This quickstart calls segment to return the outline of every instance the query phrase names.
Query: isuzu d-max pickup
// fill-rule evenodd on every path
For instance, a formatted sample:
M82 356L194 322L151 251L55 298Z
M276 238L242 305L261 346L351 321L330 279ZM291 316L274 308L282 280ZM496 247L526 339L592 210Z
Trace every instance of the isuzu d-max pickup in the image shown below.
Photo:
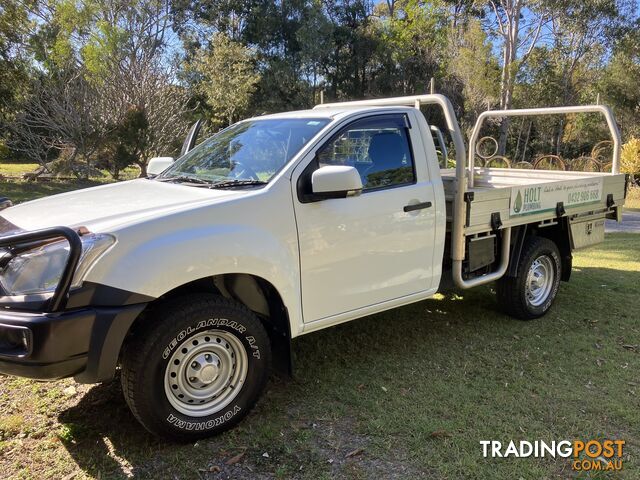
M0 213L0 369L1 373L43 379L74 377L79 383L109 382L119 368L124 394L135 416L150 431L162 437L187 441L229 429L246 415L262 392L271 365L290 368L290 343L295 337L391 308L429 298L446 284L461 289L496 281L497 300L506 313L523 320L538 318L550 309L562 280L569 280L573 250L604 240L604 218L620 219L626 186L625 176L618 173L620 137L611 113L605 106L484 112L466 146L449 100L440 94L320 105L311 110L268 115L239 122L206 139L176 160L161 157L150 162L150 177L71 192L4 208ZM575 113L594 112L605 116L613 141L613 174L474 167L476 146L482 125L488 118ZM455 151L455 169L447 169L442 132L428 124L420 108L438 107Z

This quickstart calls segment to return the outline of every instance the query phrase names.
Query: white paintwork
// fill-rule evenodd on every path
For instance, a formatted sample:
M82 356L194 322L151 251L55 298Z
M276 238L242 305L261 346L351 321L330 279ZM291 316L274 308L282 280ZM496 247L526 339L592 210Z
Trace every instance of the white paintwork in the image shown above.
M147 174L152 175L157 175L161 173L174 163L174 157L155 157L150 159L147 166Z
M454 214L451 229L451 255L453 263L454 282L461 288L465 288L467 284L462 278L462 263L465 257L465 221L464 214L465 208L464 195L467 182L466 161L466 146L452 104L448 98L440 94L425 94L401 97L385 98L317 105L313 108L321 111L325 109L346 108L360 108L405 105L403 106L413 106L418 112L423 105L434 105L440 108L445 120L449 135L455 147L456 173L456 182L454 208ZM497 279L495 275L485 275L487 282ZM427 134L431 135L421 127L425 139ZM433 144L433 140L429 137L428 143ZM419 122L422 126L425 122Z
M147 179L138 179L130 181L108 184L101 186L73 191L52 196L17 205L2 212L4 218L26 230L31 230L59 225L65 225L74 227L85 226L94 232L109 232L130 224L136 224L175 212L193 209L203 205L210 205L246 193L232 190L211 190L184 186L172 183L165 183Z
M344 166L324 166L312 173L312 191L315 193L324 193L347 192L354 193L362 190L362 181L358 172L354 167Z
M245 273L263 278L272 284L281 295L289 313L292 337L311 331L429 297L436 291L441 277L446 227L445 195L437 157L429 126L417 109L403 106L409 101L388 99L374 104L340 104L307 111L281 113L260 118L330 118L330 122L264 187L238 190L221 190L142 179L66 193L22 204L2 211L1 216L22 229L31 230L58 225L83 226L96 233L110 233L116 237L116 243L88 272L86 280L154 297L158 297L179 286L195 280L225 273ZM297 180L318 150L337 132L350 123L364 117L383 113L406 114L411 124L410 135L415 162L417 180L415 184L363 193L359 196L303 203L298 199ZM314 188L324 191L362 186L358 175L357 183L351 167L327 167L313 178ZM435 103L443 107L450 132L460 132L447 99L441 96L419 96L426 103ZM431 208L409 212L403 212L404 206L431 201ZM464 158L464 148L455 134L457 156ZM464 215L463 211L455 208L454 221Z
M299 236L302 297L305 323L325 321L334 315L336 320L363 307L379 304L422 292L433 292L438 286L440 269L434 266L435 244L444 244L444 212L431 208L408 213L403 212L404 206L429 201L436 203L434 188L427 170L427 162L437 162L434 149L428 159L424 148L415 148L415 142L420 142L420 134L412 128L411 139L414 144L417 184L367 192L355 198L335 199L306 204L294 201ZM294 181L309 163L303 161L294 174ZM437 173L435 185L442 191L442 183ZM414 111L404 110L414 118ZM441 256L436 262L441 265Z

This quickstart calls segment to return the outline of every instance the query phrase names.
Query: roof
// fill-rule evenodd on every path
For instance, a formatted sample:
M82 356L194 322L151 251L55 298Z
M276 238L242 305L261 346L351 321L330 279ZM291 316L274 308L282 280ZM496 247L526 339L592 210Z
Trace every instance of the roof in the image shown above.
M336 106L294 111L284 112L254 117L254 119L298 118L325 118L338 119L356 111L361 112L371 111L372 112L377 111L405 109L409 110L413 107L393 106L356 106L346 105L344 106Z

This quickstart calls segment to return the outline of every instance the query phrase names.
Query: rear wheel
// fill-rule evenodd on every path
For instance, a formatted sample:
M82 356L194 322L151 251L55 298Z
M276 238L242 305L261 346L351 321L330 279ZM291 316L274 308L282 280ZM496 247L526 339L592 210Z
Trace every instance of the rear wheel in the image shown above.
M515 277L504 277L497 282L497 296L500 307L508 314L518 319L527 320L538 318L544 315L550 308L557 294L561 275L561 263L559 251L555 243L548 239L540 237L529 237L525 242Z
M259 397L267 380L270 360L270 348L267 334L258 318L244 306L219 296L203 294L185 297L164 303L151 311L145 325L137 331L126 346L122 361L122 384L126 400L137 419L152 433L172 440L189 441L219 433L232 427L248 413Z

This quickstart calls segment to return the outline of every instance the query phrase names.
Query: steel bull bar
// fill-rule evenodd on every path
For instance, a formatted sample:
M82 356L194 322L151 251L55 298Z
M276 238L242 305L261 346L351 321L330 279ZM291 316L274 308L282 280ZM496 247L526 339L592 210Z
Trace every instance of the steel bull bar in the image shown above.
M60 239L66 240L70 246L69 254L59 282L54 291L35 311L17 303L7 310L0 309L0 373L39 379L55 379L73 376L79 383L97 383L111 380L115 372L122 344L134 321L146 306L148 302L127 303L108 305L86 305L70 308L68 304L72 282L82 254L81 234L68 227L55 227L10 235L0 238L0 248L8 248L13 252L20 252Z
M70 249L67 261L59 282L50 299L46 303L45 312L55 312L63 310L66 304L75 272L82 254L82 244L79 233L68 227L60 226L0 237L0 248L23 249L28 249L39 245L48 240L52 240L62 238L66 240L69 244Z

